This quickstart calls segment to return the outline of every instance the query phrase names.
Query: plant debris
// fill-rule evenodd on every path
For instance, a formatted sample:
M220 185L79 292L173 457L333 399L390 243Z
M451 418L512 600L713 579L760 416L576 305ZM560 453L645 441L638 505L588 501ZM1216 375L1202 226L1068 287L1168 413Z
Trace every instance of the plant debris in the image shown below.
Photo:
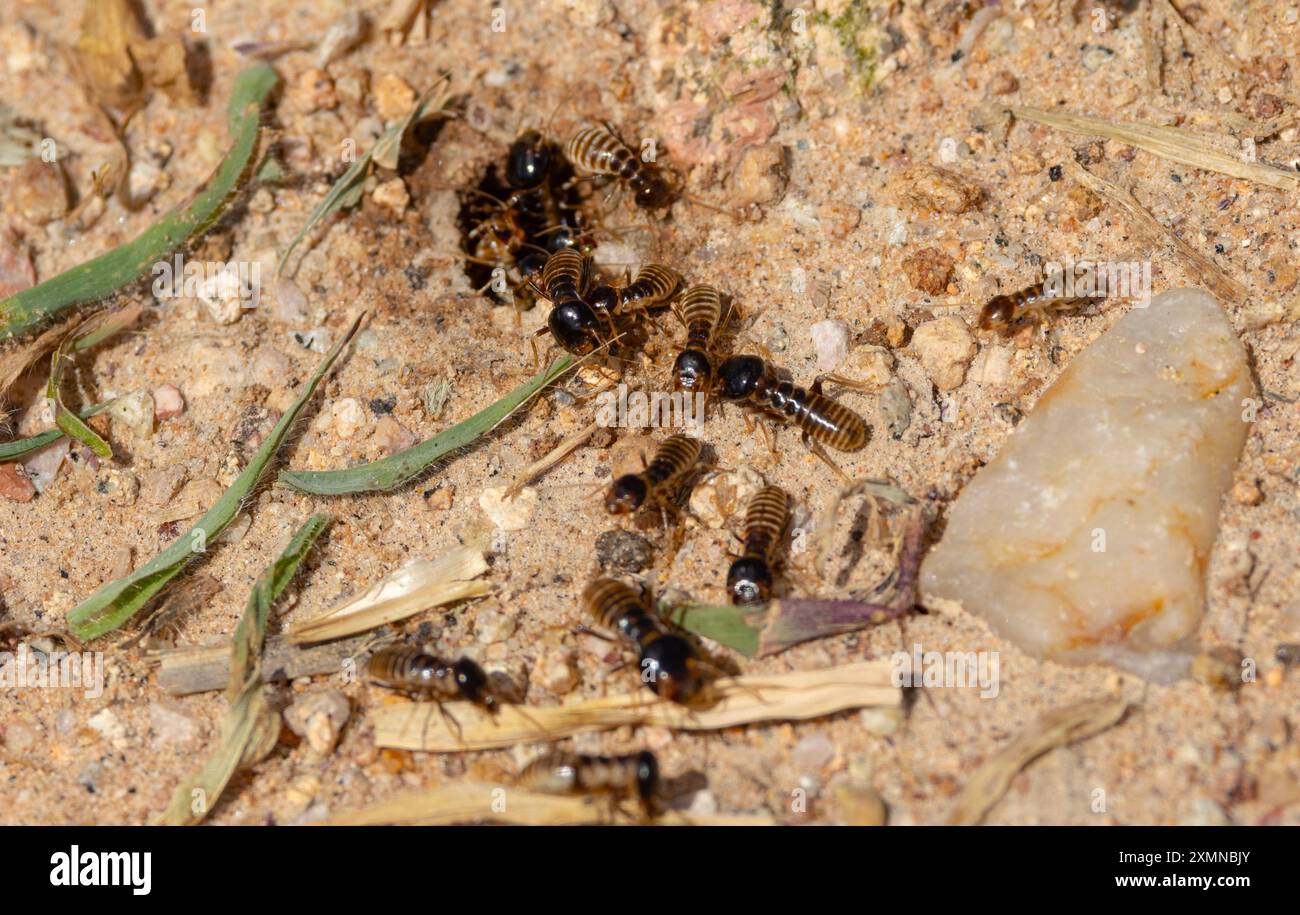
M1040 756L1051 750L1092 736L1115 725L1129 709L1129 703L1120 697L1079 703L1052 711L1021 733L999 752L983 763L968 781L947 819L948 825L978 825L998 801L1004 796L1016 774Z
M530 741L552 741L577 734L631 726L655 726L694 731L723 729L756 722L806 720L845 710L875 706L894 707L901 703L901 691L891 684L891 664L885 660L779 675L750 675L721 679L716 683L718 703L705 710L692 710L644 691L562 705L542 707L503 705L493 714L467 702L446 703L444 711L435 703L409 703L377 707L371 714L377 746L444 752L498 748Z

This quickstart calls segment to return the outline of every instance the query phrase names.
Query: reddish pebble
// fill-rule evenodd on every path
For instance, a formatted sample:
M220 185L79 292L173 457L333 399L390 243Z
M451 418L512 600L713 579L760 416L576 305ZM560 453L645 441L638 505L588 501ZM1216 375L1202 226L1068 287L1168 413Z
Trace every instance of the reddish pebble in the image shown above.
M29 502L36 495L36 490L33 484L25 475L17 463L5 463L0 465L0 496L16 502Z
M155 406L154 411L155 419L160 422L178 416L184 411L185 405L181 391L173 385L168 384L160 387L153 392Z

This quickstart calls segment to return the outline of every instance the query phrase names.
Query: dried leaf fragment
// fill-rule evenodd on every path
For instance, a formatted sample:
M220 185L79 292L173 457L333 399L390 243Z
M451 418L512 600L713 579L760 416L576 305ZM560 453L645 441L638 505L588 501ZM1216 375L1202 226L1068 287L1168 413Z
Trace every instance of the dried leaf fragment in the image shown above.
M1013 739L1011 743L981 765L968 781L947 820L947 825L977 825L1006 793L1014 776L1038 757L1051 750L1092 736L1118 723L1129 707L1128 702L1120 697L1078 703L1051 711Z

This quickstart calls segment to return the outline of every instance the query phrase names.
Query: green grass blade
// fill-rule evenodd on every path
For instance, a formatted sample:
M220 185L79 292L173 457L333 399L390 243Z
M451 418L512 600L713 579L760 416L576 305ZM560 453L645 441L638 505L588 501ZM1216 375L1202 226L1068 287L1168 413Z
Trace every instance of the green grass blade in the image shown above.
M262 63L244 70L237 78L230 104L230 130L233 142L229 152L208 183L189 202L174 208L137 238L87 262L0 301L0 335L13 336L73 306L103 298L142 276L151 265L175 251L188 239L203 232L217 220L238 187L256 152L261 122L261 107L279 78L271 67Z
M54 413L56 426L72 438L87 446L98 456L107 459L113 457L110 445L75 414L70 411L63 402L61 392L64 371L71 353L87 350L111 337L135 322L143 311L142 305L135 305L115 312L101 312L89 318L63 339L52 355L51 366L46 395Z
M433 437L381 460L350 468L327 471L281 471L277 482L300 491L317 495L343 495L364 492L379 492L391 490L417 476L436 461L459 448L466 446L504 421L539 391L574 365L573 357L565 356L556 360L551 366L482 411Z
M278 715L269 707L261 675L261 659L268 619L273 604L291 580L330 520L329 515L317 514L303 524L277 560L258 580L233 638L231 653L231 685L228 691L231 704L223 721L220 742L201 770L178 784L167 809L156 821L162 825L192 825L201 821L214 806L235 772L243 765L250 765L259 758L261 749L269 749L278 733Z
M68 613L69 630L80 640L89 641L117 628L127 621L206 549L206 545L218 536L235 517L244 501L249 497L279 449L297 417L342 349L352 338L360 322L360 317L325 357L302 391L231 486L216 503L193 527L147 564L132 574L108 583Z
M335 212L355 205L360 199L361 185L369 165L374 160L395 166L397 153L404 135L411 125L423 117L433 96L431 91L424 95L406 117L386 130L335 182L320 204L315 208L279 259L276 270L276 277L280 276L291 255L310 232L324 219Z
M53 443L64 436L64 431L59 428L54 428L25 439L0 443L0 462L12 461L45 447ZM87 419L107 409L114 401L110 400L101 402L79 412L79 419Z
M686 630L713 640L734 649L749 657L757 656L763 628L765 608L727 605L712 605L696 603L686 603L667 609L660 609L664 618Z

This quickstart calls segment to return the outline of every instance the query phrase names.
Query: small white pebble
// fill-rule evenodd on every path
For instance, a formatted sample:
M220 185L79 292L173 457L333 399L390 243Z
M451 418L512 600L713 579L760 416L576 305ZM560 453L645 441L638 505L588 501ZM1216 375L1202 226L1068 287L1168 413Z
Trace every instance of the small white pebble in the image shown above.
M813 324L810 330L812 340L817 356L818 370L825 372L835 371L848 353L850 333L848 324L840 320L825 320Z
M340 438L351 439L365 422L365 416L361 403L355 398L345 398L333 404L332 408L333 424L335 432Z
M536 507L538 499L537 489L530 487L525 487L511 499L505 498L505 487L492 487L484 490L479 497L479 505L496 527L505 531L517 531L525 529Z

